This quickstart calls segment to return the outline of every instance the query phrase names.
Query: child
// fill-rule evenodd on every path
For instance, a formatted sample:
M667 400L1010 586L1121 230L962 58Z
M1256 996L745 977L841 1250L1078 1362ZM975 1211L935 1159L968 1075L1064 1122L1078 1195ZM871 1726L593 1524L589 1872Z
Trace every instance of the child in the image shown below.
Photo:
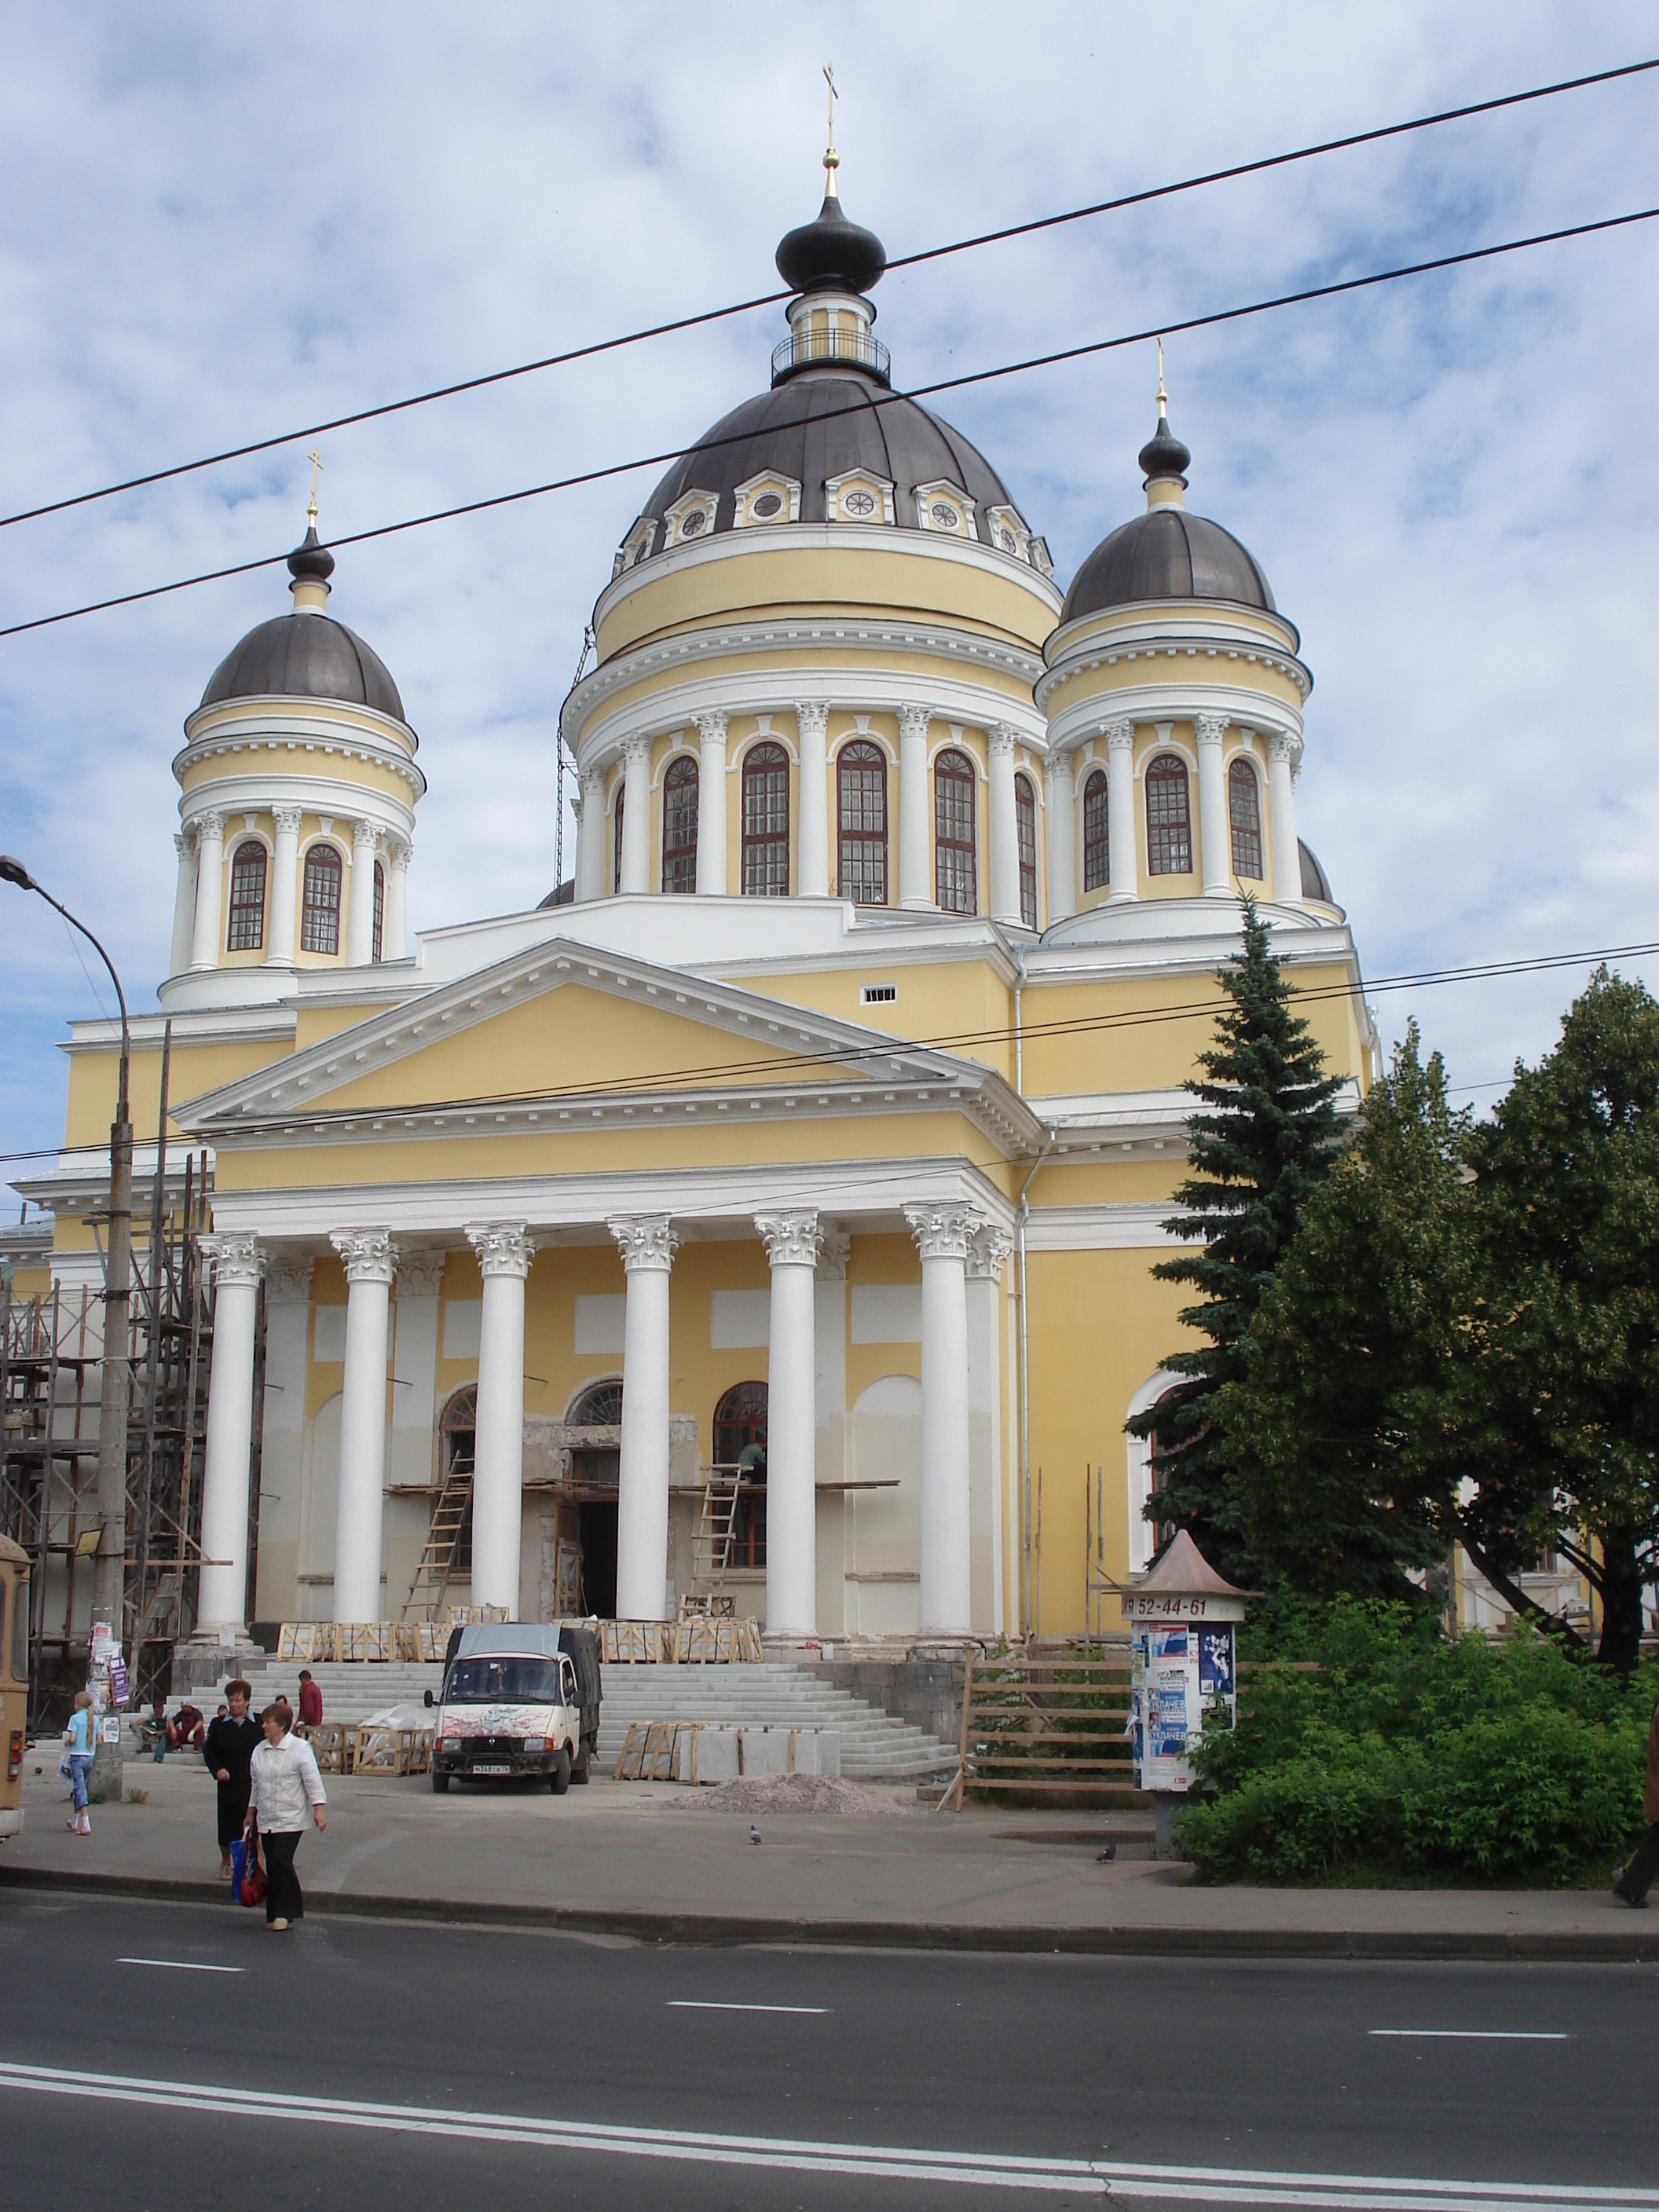
M71 1832L90 1835L88 1789L88 1779L96 1754L91 1694L84 1690L76 1695L70 1726L64 1732L73 1798L73 1810L66 1826Z

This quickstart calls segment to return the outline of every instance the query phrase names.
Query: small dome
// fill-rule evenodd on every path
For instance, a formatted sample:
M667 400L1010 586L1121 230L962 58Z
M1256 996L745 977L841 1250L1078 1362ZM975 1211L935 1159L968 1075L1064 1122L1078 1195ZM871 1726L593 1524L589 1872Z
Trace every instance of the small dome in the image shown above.
M837 196L827 193L817 220L787 233L776 249L775 264L785 282L799 295L830 289L860 295L872 288L884 271L887 258L882 241L872 232L848 220Z
M1336 904L1328 878L1321 863L1305 842L1297 839L1301 890L1303 897L1333 905Z
M1267 579L1246 548L1218 524L1176 506L1151 509L1114 532L1083 562L1068 591L1060 620L1062 624L1109 608L1140 601L1186 599L1226 601L1277 612Z
M203 694L202 708L234 698L271 696L331 699L363 705L401 722L406 720L398 689L379 655L346 626L319 612L293 612L267 620L248 633L217 667Z

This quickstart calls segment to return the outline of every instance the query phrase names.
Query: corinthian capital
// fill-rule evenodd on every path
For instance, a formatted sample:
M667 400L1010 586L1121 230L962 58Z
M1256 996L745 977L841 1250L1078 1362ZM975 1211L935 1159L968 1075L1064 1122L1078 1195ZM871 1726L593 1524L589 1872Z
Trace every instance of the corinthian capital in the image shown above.
M1194 726L1196 742L1200 748L1211 746L1219 747L1224 740L1230 719L1224 714L1203 714L1195 718Z
M669 1272L678 1240L667 1214L607 1217L606 1226L619 1247L626 1271L641 1271Z
M482 1277L514 1277L524 1280L533 1255L526 1223L521 1220L468 1224L463 1231L477 1256Z
M829 708L826 702L796 702L794 708L799 737L804 744L815 744L821 748L826 737Z
M1129 718L1121 718L1108 723L1104 730L1109 754L1121 752L1133 752L1134 742L1134 724Z
M755 1227L766 1249L769 1263L775 1267L785 1265L815 1267L818 1257L822 1234L816 1209L793 1209L755 1214Z
M975 1207L958 1203L907 1205L902 1208L922 1260L967 1260L969 1238L982 1224L982 1217Z
M314 1265L313 1259L305 1255L274 1254L268 1259L265 1273L267 1306L270 1307L308 1305Z
M198 842L222 842L224 817L221 810L209 808L196 818L195 827Z
M606 781L605 772L602 767L591 764L582 770L580 782L584 805L591 799L598 805L603 803Z
M933 711L930 707L911 704L902 704L897 711L902 738L920 738L925 742L933 716Z
M448 1255L443 1250L429 1251L422 1250L401 1254L398 1267L398 1297L400 1304L410 1298L434 1297L438 1296Z
M988 750L991 759L1012 759L1020 740L1018 732L1011 724L999 723L988 732Z
M302 820L302 809L297 806L280 806L273 809L272 818L276 834L297 836Z
M255 1236L249 1232L225 1231L203 1237L198 1241L199 1252L211 1263L216 1285L221 1289L230 1286L256 1287L263 1270L263 1261Z
M726 709L715 709L697 715L696 721L701 744L725 745L730 716Z
M1011 1232L998 1224L988 1223L969 1233L965 1272L969 1279L999 1282L1014 1241Z
M623 753L627 767L632 768L638 764L648 771L652 746L652 739L648 733L635 732L624 740Z
M330 1233L330 1241L343 1261L349 1284L372 1283L391 1285L396 1272L398 1256L387 1227Z

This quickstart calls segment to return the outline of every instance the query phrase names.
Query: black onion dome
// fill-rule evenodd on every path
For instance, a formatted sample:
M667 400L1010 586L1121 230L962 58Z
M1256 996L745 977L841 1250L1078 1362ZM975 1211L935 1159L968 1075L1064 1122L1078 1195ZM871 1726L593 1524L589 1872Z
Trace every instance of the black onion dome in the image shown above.
M336 565L333 555L319 543L313 523L308 526L305 539L287 558L287 566L296 581L327 581Z
M787 233L776 249L775 265L786 283L799 295L827 289L865 294L878 282L887 264L883 242L871 231L848 220L836 198L826 196L817 220Z
M328 699L361 704L401 722L406 720L398 689L380 656L349 629L322 613L295 611L264 622L248 633L218 666L205 689L200 705L204 708L235 698L273 696Z
M1165 416L1160 411L1154 436L1141 448L1137 459L1144 477L1149 480L1164 477L1178 477L1185 483L1185 471L1191 462L1190 450L1171 433Z
M734 488L769 470L801 485L800 520L825 520L824 481L860 467L895 484L895 521L910 528L917 525L914 487L920 483L949 483L975 501L980 538L992 543L987 508L1012 503L1003 483L981 453L960 434L908 398L881 398L874 384L850 370L799 376L746 402L714 425L663 477L643 507L643 514L658 518L687 491L719 494L714 527L725 532L734 527Z
M1067 592L1060 619L1062 624L1109 609L1137 602L1187 599L1231 602L1276 613L1268 580L1246 548L1218 524L1175 506L1152 508L1109 534L1080 566Z

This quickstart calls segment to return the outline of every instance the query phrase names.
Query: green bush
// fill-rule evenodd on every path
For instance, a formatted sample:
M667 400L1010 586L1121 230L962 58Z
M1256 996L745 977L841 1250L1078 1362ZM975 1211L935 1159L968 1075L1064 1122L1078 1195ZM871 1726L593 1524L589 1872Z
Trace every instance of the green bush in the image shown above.
M1521 1883L1565 1882L1607 1866L1639 1827L1648 1722L1659 1687L1659 1668L1647 1663L1627 1681L1525 1635L1495 1648L1476 1635L1433 1641L1420 1618L1403 1608L1343 1602L1273 1637L1276 1649L1294 1648L1302 1662L1255 1665L1242 1676L1239 1729L1208 1738L1197 1764L1215 1796L1187 1809L1182 1846L1204 1880L1288 1883L1367 1879Z

